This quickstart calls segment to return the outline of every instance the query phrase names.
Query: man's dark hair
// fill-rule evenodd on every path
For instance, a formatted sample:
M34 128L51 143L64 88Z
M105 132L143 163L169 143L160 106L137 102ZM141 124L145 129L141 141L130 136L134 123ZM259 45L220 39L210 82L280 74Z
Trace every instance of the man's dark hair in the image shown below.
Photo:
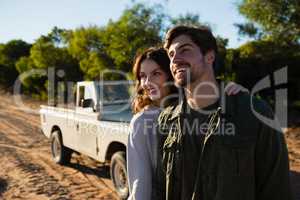
M205 26L200 26L198 27L194 26L190 26L180 25L172 28L167 32L164 43L164 47L167 51L168 50L173 40L177 37L181 35L187 35L200 49L202 54L205 55L208 51L213 50L215 53L215 60L213 64L213 66L215 74L218 74L220 69L219 62L218 50L217 45L216 39L213 35L209 27Z
M211 31L207 26L202 26L198 27L192 26L187 26L179 25L181 26L176 26L169 30L166 35L165 39L164 46L165 49L169 49L169 48L171 44L174 39L175 38L181 35L185 35L189 36L192 41L200 48L201 52L205 55L209 50L214 50L216 54L218 52L216 40Z

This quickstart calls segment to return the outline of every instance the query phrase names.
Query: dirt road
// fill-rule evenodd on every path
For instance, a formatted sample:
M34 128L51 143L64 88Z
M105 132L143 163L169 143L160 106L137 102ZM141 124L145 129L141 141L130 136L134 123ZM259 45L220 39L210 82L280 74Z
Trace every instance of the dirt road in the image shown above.
M19 200L23 199L30 200L57 200L70 199L74 200L101 199L118 199L111 182L109 179L109 174L108 167L102 166L98 163L84 156L78 155L73 155L70 166L60 166L56 164L51 160L49 143L45 136L41 133L39 117L37 114L31 114L23 111L13 103L11 96L1 94L0 97L0 192L0 199L11 200ZM290 160L292 185L296 194L296 199L300 200L300 128L289 128L285 134L288 144ZM27 101L27 105L29 105L36 109L40 106L38 102Z
M40 130L40 125L39 116L35 114L26 113L13 104L10 96L1 95L0 100L0 194L0 199L13 200L23 199L30 200L55 200L72 199L76 200L97 199L118 199L109 177L108 167L102 166L98 163L84 156L73 154L70 166L60 166L54 163L51 158L49 142ZM33 102L31 106L38 108Z
M296 200L300 200L300 128L299 126L297 127L293 127L288 129L285 133L289 154L290 164L290 172L293 191L294 191Z

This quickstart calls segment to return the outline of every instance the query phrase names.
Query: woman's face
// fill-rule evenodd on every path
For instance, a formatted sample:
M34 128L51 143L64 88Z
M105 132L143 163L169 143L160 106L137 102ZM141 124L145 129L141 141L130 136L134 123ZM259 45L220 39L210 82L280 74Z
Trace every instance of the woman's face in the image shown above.
M161 100L169 94L169 90L167 86L168 75L167 77L167 75L156 62L150 59L145 59L147 60L142 61L139 75L141 80L141 87L147 91L148 93L149 98L154 102L159 104Z

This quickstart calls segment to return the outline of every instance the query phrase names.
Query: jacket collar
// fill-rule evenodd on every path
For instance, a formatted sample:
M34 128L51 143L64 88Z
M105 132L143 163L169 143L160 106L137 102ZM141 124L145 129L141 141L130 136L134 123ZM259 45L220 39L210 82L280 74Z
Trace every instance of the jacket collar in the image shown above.
M185 92L182 88L181 93L181 97L177 105L176 104L174 110L170 111L172 112L170 119L169 117L169 120L177 119L175 118L182 117L185 111L185 109L187 106L187 102L185 94ZM218 103L221 104L222 100L220 99L218 99ZM219 98L222 98L222 94L221 97Z
M186 99L184 95L183 99L182 97L178 104L172 112L170 119L171 120L172 120L179 117L183 115L184 111L184 107L186 104Z

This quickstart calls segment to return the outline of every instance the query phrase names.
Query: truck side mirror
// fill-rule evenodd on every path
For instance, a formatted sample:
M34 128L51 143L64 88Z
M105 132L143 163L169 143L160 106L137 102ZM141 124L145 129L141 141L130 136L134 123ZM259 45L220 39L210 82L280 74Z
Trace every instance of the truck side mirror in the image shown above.
M88 108L89 107L94 108L94 103L93 99L83 99L81 105L83 108Z

